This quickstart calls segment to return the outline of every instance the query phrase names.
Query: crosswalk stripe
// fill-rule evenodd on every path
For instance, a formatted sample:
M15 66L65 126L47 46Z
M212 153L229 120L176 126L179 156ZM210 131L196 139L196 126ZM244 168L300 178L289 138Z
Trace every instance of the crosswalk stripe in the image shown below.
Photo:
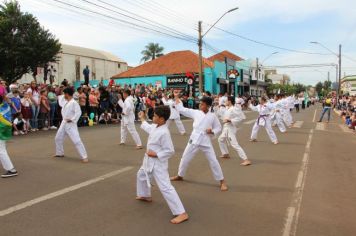
M296 121L293 126L295 128L301 128L304 122L305 121Z
M316 128L316 130L325 131L325 123L317 123L316 126L315 130Z
M256 120L257 119L254 119L247 121L242 124L251 124L255 122Z

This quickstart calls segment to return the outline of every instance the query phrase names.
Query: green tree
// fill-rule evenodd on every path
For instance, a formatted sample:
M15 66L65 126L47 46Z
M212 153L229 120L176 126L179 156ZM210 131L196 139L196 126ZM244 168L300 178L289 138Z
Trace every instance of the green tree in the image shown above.
M322 82L318 82L315 87L315 89L318 95L321 95L323 88L323 83Z
M7 1L0 5L0 77L10 83L17 81L26 73L31 73L35 76L37 71L37 67L41 67L48 62L54 62L58 59L57 56L61 49L61 46L58 40L47 30L40 26L39 22L32 14L21 12L20 6L17 1Z
M143 56L141 60L143 62L145 62L156 59L157 58L164 55L163 53L164 49L165 48L161 47L158 43L149 43L149 44L145 46L145 51L144 49L141 53Z

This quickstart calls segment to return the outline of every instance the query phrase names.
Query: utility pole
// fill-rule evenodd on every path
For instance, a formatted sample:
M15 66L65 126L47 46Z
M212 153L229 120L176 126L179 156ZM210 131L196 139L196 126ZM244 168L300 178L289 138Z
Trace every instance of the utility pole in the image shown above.
M226 69L225 73L226 72L225 74L226 78L227 88L226 92L229 94L230 87L228 73L228 66L227 62L228 64L227 59L227 57L224 58L225 62L225 71Z
M199 55L199 90L200 96L202 95L203 91L203 66L202 49L202 21L199 21L198 24L198 29L199 35L198 39Z
M342 57L341 52L342 46L340 43L339 48L339 57L338 55L339 59L339 66L338 68L339 72L339 76L338 91L338 97L342 94L340 94L341 92L341 73L342 75L341 67L342 69L341 64L341 55Z
M256 74L255 72L256 78L256 95L259 96L258 84L259 74L259 60L260 59L256 58Z

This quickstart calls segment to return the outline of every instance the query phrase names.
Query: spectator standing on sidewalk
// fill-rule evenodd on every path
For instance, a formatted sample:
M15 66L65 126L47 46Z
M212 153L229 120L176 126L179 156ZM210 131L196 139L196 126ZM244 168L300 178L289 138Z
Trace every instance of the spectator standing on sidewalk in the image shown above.
M40 110L39 121L40 125L39 125L42 130L46 131L49 129L50 121L49 123L50 106L49 101L47 95L47 89L46 91L45 89L41 91L40 106Z
M31 83L31 87L26 91L30 93L30 97L32 102L31 110L32 108L32 117L30 121L31 125L32 131L38 131L38 118L40 106L40 94L38 88L38 87L35 81L32 81Z
M50 129L57 129L54 122L55 121L55 117L57 105L57 97L55 93L55 89L52 87L50 87L49 89L48 96L47 94L50 107L50 114L49 118L50 122Z

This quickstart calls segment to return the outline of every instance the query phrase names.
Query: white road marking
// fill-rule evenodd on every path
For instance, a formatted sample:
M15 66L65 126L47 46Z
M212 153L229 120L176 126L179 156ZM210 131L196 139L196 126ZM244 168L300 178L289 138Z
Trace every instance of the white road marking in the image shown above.
M293 126L295 128L301 128L304 122L305 121L296 121Z
M314 113L313 120L313 122L316 122L316 120L317 108Z
M316 124L316 129L315 127L316 130L325 131L325 123L322 123L320 122Z
M242 123L245 124L251 124L255 122L256 120L257 119L253 119L245 122Z
M76 185L71 186L55 192L36 198L19 204L4 210L0 210L0 217L8 215L15 212L26 208L42 202L65 194L93 184L104 180L117 175L121 174L130 170L134 168L129 166L109 173L90 180L81 183Z
M299 217L305 184L310 156L310 149L314 131L312 128L309 133L307 144L306 144L301 167L298 173L297 179L295 184L295 188L292 199L290 207L287 208L286 218L282 236L294 236L296 235Z

